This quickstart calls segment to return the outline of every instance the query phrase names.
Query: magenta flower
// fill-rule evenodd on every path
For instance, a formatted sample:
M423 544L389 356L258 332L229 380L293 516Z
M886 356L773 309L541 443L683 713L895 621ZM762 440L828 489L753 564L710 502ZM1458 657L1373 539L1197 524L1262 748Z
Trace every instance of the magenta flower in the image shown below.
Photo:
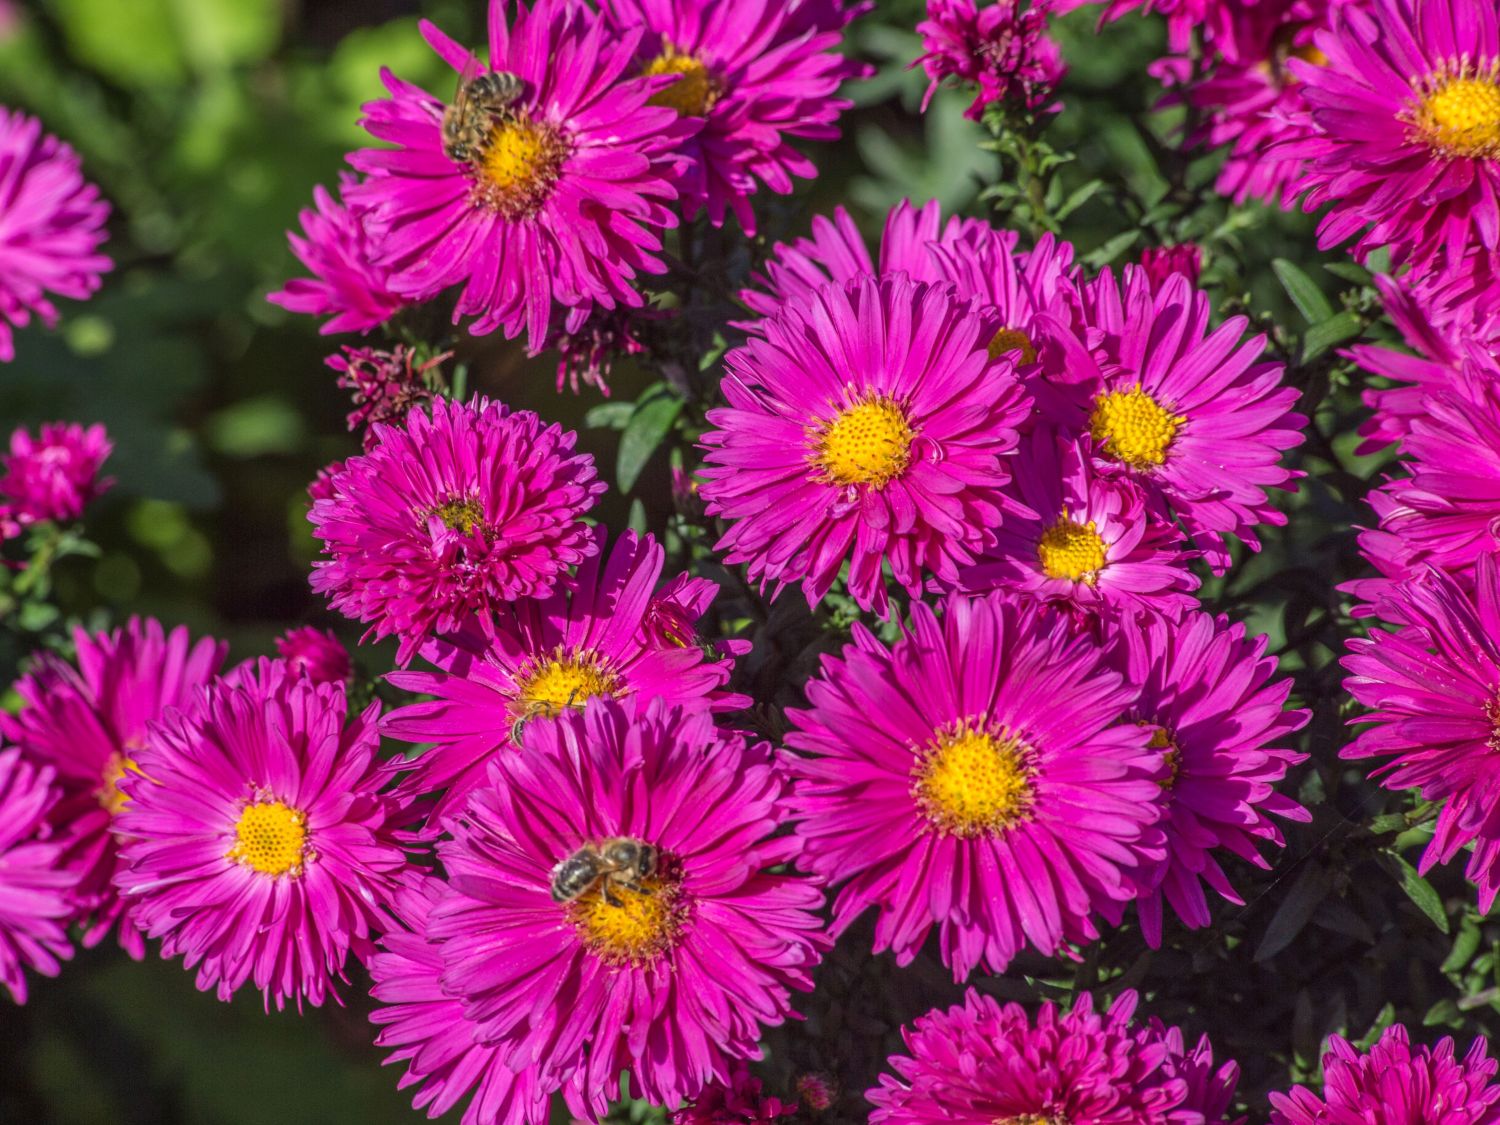
M1500 891L1500 803L1495 800L1500 773L1495 754L1498 714L1495 685L1500 682L1500 566L1492 553L1477 560L1475 593L1471 597L1443 572L1431 569L1421 577L1392 585L1389 595L1395 614L1377 605L1383 617L1396 616L1405 626L1396 632L1374 631L1368 639L1350 639L1345 689L1372 712L1353 721L1369 724L1340 755L1350 759L1389 758L1374 774L1385 788L1395 791L1417 788L1424 799L1444 802L1433 837L1418 866L1425 873L1438 863L1447 863L1473 843L1465 876L1477 885L1481 907L1487 911Z
M27 987L24 971L29 969L47 976L57 976L61 962L72 955L65 928L75 913L73 890L79 873L66 863L63 844L49 830L49 812L57 797L51 766L39 766L25 759L18 748L0 750L0 980L17 1004L26 1003Z
M895 275L824 288L807 301L789 304L761 325L761 333L727 355L723 391L730 406L709 411L702 493L710 515L722 515L731 525L717 545L729 564L747 563L751 579L781 587L799 582L812 606L823 598L848 560L848 590L859 605L885 616L889 610L883 567L912 595L920 594L926 573L948 584L994 540L1009 474L1003 456L1013 448L1030 407L1008 359L992 360L987 347L1000 326L956 299L951 289Z
M110 209L94 186L83 179L80 159L70 147L44 132L36 119L0 106L0 363L14 359L13 327L25 327L34 313L49 328L57 323L59 313L47 294L81 301L99 289L102 274L112 269L111 260L97 251L107 234L104 228Z
M1196 243L1187 243L1156 247L1148 247L1142 251L1139 261L1140 267L1150 280L1153 290L1159 289L1166 280L1176 274L1182 275L1191 284L1197 284L1202 268L1202 250Z
M953 216L944 222L936 199L917 208L905 199L893 208L885 220L878 261L873 261L854 220L842 206L835 208L832 219L818 214L811 222L811 237L776 245L762 272L751 275L752 287L741 291L738 297L757 315L769 318L789 304L805 304L830 282L840 286L868 277L904 273L915 281L949 280L934 250L953 243L971 249L993 230L987 223ZM759 321L741 325L748 330L758 331ZM1013 247L1016 235L1008 235Z
M1215 1070L1206 1036L1190 1054L1184 1050L1181 1032L1159 1024L1131 1025L1138 998L1133 989L1121 993L1105 1014L1095 1013L1089 993L1080 994L1066 1015L1051 1001L1041 1004L1033 1023L1019 1003L1004 1004L970 989L962 1005L928 1013L903 1032L909 1055L890 1058L892 1070L866 1096L877 1107L870 1117L871 1125L947 1125L958 1122L1036 1123L1065 1122L1069 1125L1230 1125L1225 1113L1238 1079L1238 1066L1229 1062Z
M747 234L755 234L755 219L749 198L763 185L782 195L793 191L793 177L814 178L817 166L789 143L794 139L826 141L838 138L837 120L853 103L835 96L842 81L869 73L871 69L840 54L841 27L815 28L782 0L739 0L731 5L709 0L605 0L601 4L611 25L626 34L643 31L636 54L643 75L672 75L676 81L654 93L649 104L668 107L702 127L682 148L692 158L679 183L685 219L705 209L711 222L718 227L732 211Z
M681 167L677 151L702 121L680 117L671 106L649 104L670 85L666 77L620 80L634 64L644 36L640 30L622 32L573 0L542 0L507 17L507 0L490 0L488 68L513 74L523 82L519 99L491 115L477 141L462 153L444 145L442 101L385 71L382 76L391 98L366 105L363 125L374 137L398 148L360 150L349 161L370 177L353 194L380 246L379 266L388 271L392 289L418 302L462 283L454 317L475 317L469 329L479 335L502 329L509 338L526 329L531 350L543 347L554 301L570 309L642 305L642 297L632 283L638 275L662 273L660 228L675 226L673 179ZM421 23L424 39L460 77L476 67L473 55L429 23Z
M320 333L366 332L388 320L408 303L391 289L388 269L376 264L380 253L363 216L319 185L313 189L315 208L299 212L303 235L287 233L293 252L313 276L288 280L282 289L267 296L267 300L294 313L329 317L320 329ZM345 197L356 190L360 181L356 176L341 172L340 191Z
M930 81L922 106L924 113L941 83L951 77L978 88L975 99L963 116L979 121L990 104L1010 102L1029 110L1038 110L1051 100L1066 71L1057 45L1047 36L1049 0L997 0L980 9L976 0L927 0L927 18L916 26L925 52L913 65L921 64ZM1061 105L1050 105L1045 111L1056 112Z
M338 373L337 386L351 392L355 409L346 417L349 432L363 431L363 449L368 453L379 443L372 427L377 423L400 427L413 409L433 400L445 383L437 369L452 353L444 353L420 362L414 349L398 343L391 351L343 346L341 353L327 357L325 364Z
M314 500L309 516L327 558L314 564L312 588L329 596L331 606L353 619L369 623L373 636L396 635L401 643L398 659L405 664L428 634L459 630L476 614L483 618L518 599L546 596L572 566L594 551L594 542L581 519L604 490L589 455L574 453L575 434L481 397L462 404L434 399L430 416L420 409L409 414L405 429L378 423L372 427L377 442L370 453L348 459L331 480L332 498Z
M582 385L592 386L607 398L610 392L608 380L614 364L620 357L640 354L647 349L638 337L642 326L648 322L668 319L671 313L661 310L594 309L579 325L557 327L548 338L547 347L558 351L556 390L561 393L566 385L577 395Z
M349 653L331 631L306 626L289 630L275 641L278 654L286 663L291 674L307 676L316 683L336 683L347 684L353 670Z
M1137 903L1143 931L1153 948L1161 944L1163 903L1168 903L1189 928L1202 928L1212 923L1203 883L1231 902L1242 903L1213 854L1221 848L1261 868L1270 867L1257 850L1261 842L1283 848L1282 834L1268 813L1296 821L1309 821L1310 813L1294 800L1274 791L1291 767L1307 757L1285 746L1292 733L1307 724L1309 712L1284 707L1292 686L1290 678L1274 681L1277 659L1266 655L1266 637L1247 637L1243 625L1194 610L1174 624L1154 617L1115 629L1114 664L1140 693L1129 716L1153 731L1153 744L1166 749L1169 771L1165 784L1165 858L1157 867L1140 871L1144 890Z
M1195 33L1201 33L1208 43L1219 43L1228 37L1227 28L1236 9L1245 4L1252 6L1260 0L1109 0L1099 20L1100 25L1115 21L1134 11L1160 14L1166 18L1169 48L1177 54L1185 54L1192 44ZM1051 6L1054 15L1059 15L1090 4L1095 0L1054 0Z
M1398 1024L1388 1027L1366 1054L1338 1035L1331 1036L1322 1061L1324 1089L1322 1098L1301 1085L1286 1093L1271 1093L1271 1125L1408 1125L1417 1121L1446 1125L1491 1125L1500 1120L1500 1087L1494 1081L1498 1063L1487 1056L1487 1041L1477 1036L1464 1058L1458 1059L1453 1038L1444 1036L1435 1047L1412 1047L1406 1027Z
M166 633L157 620L133 618L122 628L95 634L75 629L76 667L51 654L39 656L32 670L14 684L22 705L13 716L0 711L0 730L32 759L54 769L60 799L50 813L49 824L67 849L67 862L78 870L75 896L84 925L82 943L86 948L99 944L118 923L118 943L135 960L144 956L145 942L128 903L120 898L113 881L119 865L116 819L129 800L117 782L138 770L137 759L146 743L148 726L170 709L189 708L220 668L229 646L206 637L193 643L185 626Z
M798 1107L762 1093L762 1082L752 1075L747 1064L739 1063L732 1069L728 1083L710 1086L700 1095L670 1116L671 1125L761 1125L795 1115Z
M88 504L114 485L111 478L99 478L99 470L114 447L101 423L86 428L73 422L43 424L34 438L25 428L18 428L11 434L10 453L0 458L4 473L0 478L0 495L9 501L8 508L15 519L22 524L47 520L66 522L80 518Z
M1325 66L1292 58L1287 64L1300 83L1307 108L1300 122L1310 135L1287 141L1275 155L1306 162L1291 190L1305 195L1304 210L1332 204L1319 226L1319 246L1326 249L1360 235L1354 251L1362 259L1377 247L1389 247L1393 264L1408 263L1424 274L1458 266L1469 250L1500 251L1500 21L1493 0L1372 0L1366 5L1342 4L1331 13L1331 29L1313 36Z
M1159 828L1168 762L1145 728L1120 721L1135 694L1118 673L1105 668L1100 647L1050 611L997 594L980 598L948 597L942 622L925 604L913 604L910 631L889 650L860 624L841 657L824 656L821 675L807 685L808 709L790 710L789 771L801 782L793 803L803 817L796 831L806 844L801 866L828 881L846 884L834 904L835 935L871 906L876 907L875 950L893 949L899 964L909 964L936 925L944 961L961 981L976 967L1000 974L1027 943L1046 955L1098 937L1093 912L1133 897L1133 874L1163 859Z
M998 529L996 544L960 573L963 588L973 593L1002 588L1090 616L1133 618L1149 610L1175 617L1196 604L1193 594L1200 582L1186 566L1193 555L1181 548L1182 533L1147 505L1145 495L1131 481L1101 479L1093 472L1088 452L1078 443L1040 425L1022 444L1011 485L1017 509Z
M481 1041L506 1049L511 1069L531 1068L545 1089L561 1089L573 1115L597 1121L620 1090L620 1073L627 1072L632 1095L672 1107L729 1078L734 1061L758 1057L762 1028L789 1018L791 992L810 989L810 971L827 945L818 915L822 893L807 880L769 871L796 856L797 838L774 834L784 824L788 785L764 744L748 746L742 736L717 732L708 714L687 715L658 702L638 714L608 699L527 729L525 752L494 757L489 781L471 794L466 815L447 821L454 838L437 846L453 888L433 908L426 935L441 946L445 993L460 1000ZM617 838L655 850L636 887L594 884L559 902L551 892L558 867L580 850Z
M378 1003L370 1019L381 1028L375 1045L391 1050L387 1063L408 1063L397 1088L417 1087L413 1105L433 1119L446 1113L473 1091L461 1120L464 1125L525 1125L546 1120L551 1093L542 1087L533 1069L512 1070L505 1064L509 1052L477 1038L478 1025L466 1018L461 1001L444 992L442 948L425 937L432 910L449 886L438 878L409 875L395 895L393 911L404 927L386 931L369 963L373 997Z
M428 822L435 830L443 817L461 808L468 792L484 780L491 760L512 749L531 720L583 707L588 699L599 696L628 700L638 710L658 698L689 711L730 711L749 706L749 698L725 692L734 662L706 654L693 635L693 624L706 612L718 590L709 580L681 576L657 591L666 554L654 538L626 531L605 557L603 528L592 532L590 557L580 565L576 579L544 600L519 602L498 613L491 633L470 625L429 642L421 652L440 672L396 672L387 677L396 687L436 698L391 711L381 723L386 736L434 746L404 766L412 769L402 788L416 794L446 791ZM677 628L663 631L663 620Z
M1178 517L1217 574L1230 562L1224 535L1234 534L1257 551L1256 524L1283 525L1287 518L1272 506L1266 488L1292 489L1296 474L1281 465L1282 452L1301 443L1306 419L1291 410L1299 392L1283 385L1281 364L1257 361L1266 346L1263 335L1244 340L1247 319L1232 316L1210 332L1210 299L1177 274L1154 288L1145 270L1127 264L1120 286L1107 270L1085 290L1086 322L1101 338L1089 346L1054 318L1047 318L1052 341L1058 345L1072 397L1070 429L1090 433L1097 465L1104 474L1129 477L1167 505Z
M407 858L393 835L402 815L396 800L380 794L378 702L347 723L344 685L317 683L265 658L213 683L192 711L172 710L154 726L133 770L117 782L126 800L116 819L123 862L115 883L133 903L133 917L151 938L161 938L164 958L185 955L186 968L197 968L197 987L227 1001L248 980L281 1010L288 999L319 1005L344 977L347 958L367 959Z

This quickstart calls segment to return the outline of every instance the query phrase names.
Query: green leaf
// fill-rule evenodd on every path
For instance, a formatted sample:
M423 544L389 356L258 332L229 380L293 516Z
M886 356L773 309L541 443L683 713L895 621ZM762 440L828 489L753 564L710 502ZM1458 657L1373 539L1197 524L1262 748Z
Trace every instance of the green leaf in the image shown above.
M1363 320L1353 311L1342 311L1308 329L1303 341L1303 362L1317 358L1329 349L1358 336L1363 328Z
M682 409L682 400L672 395L663 388L648 392L637 405L621 437L617 466L617 480L622 493L631 491L645 466L670 431Z
M1296 265L1285 259L1278 258L1272 261L1272 269L1295 306L1310 325L1317 325L1329 320L1336 314L1333 307L1317 285Z
M1328 872L1318 865L1309 863L1297 878L1271 919L1253 958L1257 962L1269 959L1287 947L1308 924L1322 901L1332 888Z
M1112 263L1127 249L1139 239L1141 233L1138 229L1124 232L1111 238L1085 256L1083 260L1091 268L1096 269Z
M1466 967L1477 951L1481 940L1481 932L1474 918L1466 914L1463 920L1451 951L1440 966L1441 971L1448 973L1458 972Z
M1059 222L1065 219L1095 195L1105 186L1102 180L1096 179L1090 181L1071 193L1063 203L1055 209L1053 217Z
M636 404L628 402L606 402L594 406L587 411L584 418L584 424L587 428L598 429L622 430L628 425Z
M1406 860L1396 853L1387 851L1377 857L1382 866L1396 878L1402 889L1415 905L1446 935L1450 930L1449 921L1441 899L1437 892Z
M1361 286L1370 284L1372 280L1372 274L1363 267L1351 262L1333 262L1324 264L1324 269L1339 278Z

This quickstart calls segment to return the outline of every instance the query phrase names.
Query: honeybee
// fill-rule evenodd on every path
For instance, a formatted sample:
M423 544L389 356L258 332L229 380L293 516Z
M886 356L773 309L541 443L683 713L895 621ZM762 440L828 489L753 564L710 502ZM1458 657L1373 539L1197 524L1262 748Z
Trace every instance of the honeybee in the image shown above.
M526 724L534 718L541 716L554 717L561 712L551 704L546 702L531 702L513 720L510 731L511 740L517 746L521 746ZM570 693L563 707L565 709L574 707L577 691Z
M460 76L459 84L452 103L444 108L441 129L444 153L454 162L467 163L476 158L489 136L493 117L506 110L519 100L523 91L523 80L515 74L503 71L479 73L477 61L471 59Z
M624 905L613 892L613 887L619 886L641 894L654 893L641 882L656 873L660 854L655 846L633 838L619 837L606 839L595 845L586 845L556 865L552 871L551 894L555 902L573 901L598 885L605 902L616 907Z

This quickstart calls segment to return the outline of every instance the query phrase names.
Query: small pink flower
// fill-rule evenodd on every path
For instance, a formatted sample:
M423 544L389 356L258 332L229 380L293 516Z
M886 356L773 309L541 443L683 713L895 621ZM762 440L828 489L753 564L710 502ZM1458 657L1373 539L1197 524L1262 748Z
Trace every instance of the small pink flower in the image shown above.
M352 673L352 663L347 651L331 631L324 631L308 626L290 630L276 641L277 650L293 673L306 676L315 683L347 683Z
M442 376L436 370L452 353L443 353L418 364L415 349L399 344L389 351L371 348L344 346L341 353L326 358L326 365L339 373L338 386L351 392L355 408L346 418L349 432L364 429L363 442L366 453L378 443L372 427L376 423L401 426L412 408L432 400L442 383Z
M1011 101L1033 111L1050 101L1066 70L1057 46L1046 34L1049 5L1044 1L1033 3L1023 0L998 0L981 9L975 0L928 0L927 19L917 25L925 52L919 61L931 81L921 107L925 111L941 82L950 76L979 87L974 101L964 115L978 121L988 105ZM1051 105L1046 112L1054 112L1061 106Z
M1154 290L1159 289L1166 279L1175 274L1183 275L1192 285L1197 283L1202 267L1202 253L1200 247L1192 243L1147 248L1141 252L1140 264Z
M12 433L9 456L0 456L5 475L0 478L0 494L9 499L13 516L20 524L48 520L63 522L79 519L88 503L112 486L113 479L99 477L99 470L113 448L103 425L98 424L85 428L77 423L44 423L35 438L22 427Z

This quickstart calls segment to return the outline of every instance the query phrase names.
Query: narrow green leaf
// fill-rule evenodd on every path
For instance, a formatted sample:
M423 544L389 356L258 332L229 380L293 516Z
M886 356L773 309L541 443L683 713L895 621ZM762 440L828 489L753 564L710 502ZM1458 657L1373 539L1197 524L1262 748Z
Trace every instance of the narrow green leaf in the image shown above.
M682 409L682 400L663 390L653 395L649 394L638 403L622 435L617 466L617 479L622 492L630 492L645 466L670 431Z
M1363 327L1360 317L1352 311L1343 311L1308 329L1303 341L1303 360L1308 361L1316 358L1331 348L1359 335Z
M1333 262L1324 264L1324 269L1339 278L1357 285L1366 285L1371 283L1373 275L1363 267L1351 262Z
M1290 298L1309 325L1319 325L1335 316L1335 310L1316 284L1296 265L1285 259L1278 258L1272 261L1272 268Z
M594 406L587 411L584 418L584 424L587 428L598 429L623 430L629 422L635 409L635 404L628 402L606 402Z
M1327 870L1310 862L1295 880L1273 916L1253 958L1257 962L1269 959L1287 947L1308 924L1322 901L1332 888Z
M1465 915L1451 951L1440 967L1441 971L1448 973L1456 972L1466 967L1477 951L1481 940L1481 933L1477 924L1471 916Z
M1096 179L1090 181L1071 193L1063 203L1055 209L1054 218L1061 222L1083 205L1103 188L1104 184L1102 180Z
M1085 256L1084 260L1087 265L1096 269L1114 262L1122 252L1135 243L1140 238L1140 231L1133 230L1114 236Z
M1402 889L1414 904L1446 935L1450 930L1449 921L1440 896L1415 868L1399 855L1389 851L1381 854L1378 858L1382 866L1395 877Z

